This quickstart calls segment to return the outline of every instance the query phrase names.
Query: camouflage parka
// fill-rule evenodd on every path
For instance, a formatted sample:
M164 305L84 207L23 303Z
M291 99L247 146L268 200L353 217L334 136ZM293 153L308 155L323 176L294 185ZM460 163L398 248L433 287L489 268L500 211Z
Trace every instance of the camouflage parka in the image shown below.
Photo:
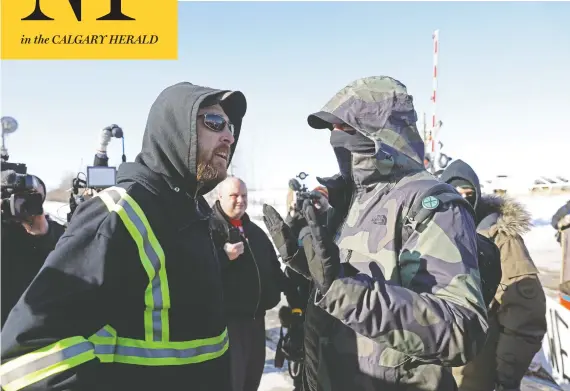
M404 220L408 209L422 192L439 183L423 166L424 145L415 125L417 118L412 98L403 84L389 77L380 76L360 79L348 85L334 96L321 111L309 117L309 124L315 128L330 128L331 117L350 126L375 142L375 153L366 155L353 152L349 158L352 185L347 188L340 176L319 181L328 188L331 204L342 216L331 232L340 250L342 272L324 296L314 289L306 312L304 391L387 391L398 390L447 391L457 389L449 367L462 365L474 357L484 344L488 327L486 311L480 287L474 218L462 205L440 204L422 232L414 231L405 242L401 241ZM337 196L348 190L348 197Z

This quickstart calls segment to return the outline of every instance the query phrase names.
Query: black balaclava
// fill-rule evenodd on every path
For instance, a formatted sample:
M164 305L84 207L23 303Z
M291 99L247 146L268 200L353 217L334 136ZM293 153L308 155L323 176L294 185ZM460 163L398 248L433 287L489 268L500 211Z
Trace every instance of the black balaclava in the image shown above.
M476 190L474 185L469 181L465 179L461 178L456 178L449 182L449 184L455 188L459 187L462 188L467 188L472 190L474 191L470 194L464 197L474 208L477 200Z
M335 154L339 165L340 173L347 182L352 182L352 169L351 165L352 159L351 153L366 154L374 155L375 151L375 143L373 141L357 131L352 132L333 130L330 136L330 143L333 148Z

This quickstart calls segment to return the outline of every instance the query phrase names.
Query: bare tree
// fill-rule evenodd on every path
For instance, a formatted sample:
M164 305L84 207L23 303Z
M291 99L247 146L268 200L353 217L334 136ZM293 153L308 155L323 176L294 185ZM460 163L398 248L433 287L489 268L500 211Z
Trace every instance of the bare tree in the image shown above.
M68 202L69 198L69 193L68 191L72 185L72 182L76 175L71 172L66 172L62 177L60 184L57 188L47 192L46 199L48 201L64 202Z

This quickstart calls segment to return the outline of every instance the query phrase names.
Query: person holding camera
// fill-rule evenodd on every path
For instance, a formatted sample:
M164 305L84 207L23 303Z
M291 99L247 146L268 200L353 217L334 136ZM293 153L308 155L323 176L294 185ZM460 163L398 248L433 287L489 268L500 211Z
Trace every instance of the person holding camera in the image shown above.
M37 177L24 174L18 174L12 170L4 170L1 178L2 193L1 250L2 267L1 288L1 325L2 329L10 312L41 268L49 254L65 231L64 226L50 219L43 211L42 205L45 200L46 192L45 184ZM30 189L14 190L14 185L19 179L33 184Z
M334 210L330 205L328 189L324 186L318 186L311 191L293 191L290 187L287 196L287 201L288 211L285 220L285 222L290 229L293 237L297 239L299 249L303 250L303 241L310 232L308 224L302 211L304 201L307 200L314 206L319 225L326 226L331 222L335 215ZM295 255L286 265L286 271L292 274L292 278L296 279L295 275L300 274L310 279L310 275L306 266L306 261L303 251L299 251ZM267 209L264 206L264 214ZM302 297L308 297L308 293ZM298 270L302 270L301 274ZM299 285L304 287L304 284Z
M303 250L303 240L310 232L307 222L303 216L302 207L304 199L310 199L312 204L316 210L316 215L320 225L326 226L333 215L333 210L328 200L328 191L326 187L322 186L318 186L306 194L298 194L290 189L287 198L287 203L289 207L285 222L291 229L292 234L294 238L298 238L299 249ZM304 251L298 251L294 260L291 260L286 266L284 271L287 277L293 282L296 287L303 304L301 308L304 312L310 293L310 285L307 279L308 273L305 278L292 267L292 265L306 265L306 260Z
M296 288L302 305L299 306L300 313L296 314L290 306L282 306L279 311L280 325L288 330L287 334L281 338L280 348L289 359L291 366L291 361L297 363L299 371L293 378L294 386L294 391L302 391L302 376L304 369L304 331L305 311L311 294L310 275L307 268L304 275L295 270L294 265L308 265L302 242L310 239L310 230L302 212L303 201L309 199L316 211L316 215L320 225L326 226L334 211L328 200L329 195L326 187L318 186L309 192L295 191L289 187L287 198L288 212L284 222L291 228L292 237L297 238L299 250L291 260L286 264L284 272L286 276Z
M300 304L296 292L284 275L273 245L264 231L251 220L246 212L248 204L247 187L243 180L236 177L229 177L218 186L218 199L213 206L213 213L210 221L210 225L221 265L225 307L228 321L232 380L232 391L257 391L264 370L266 349L265 340L265 313L279 303L282 291L286 296L289 304L296 308Z
M117 124L112 124L102 129L100 136L100 143L94 156L93 167L104 167L108 168L108 164L109 158L107 154L107 149L112 137L123 138L123 130ZM69 202L70 211L67 215L67 222L70 222L79 204L88 200L96 196L98 192L97 188L89 187L88 182L77 177L72 182L72 191L70 195ZM84 189L82 193L79 196L79 191L80 187ZM123 155L123 162L127 161L125 155ZM108 186L111 184L107 183L104 185ZM89 167L88 169L88 176L89 174Z
M318 216L321 221L321 224L326 224L330 207L330 204L328 200L328 191L326 187L322 186L317 186L312 191L308 192L295 191L289 188L287 198L288 214L287 212L286 221L289 226L300 233L301 229L307 226L307 224L301 212L302 206L305 199L310 199L317 212Z

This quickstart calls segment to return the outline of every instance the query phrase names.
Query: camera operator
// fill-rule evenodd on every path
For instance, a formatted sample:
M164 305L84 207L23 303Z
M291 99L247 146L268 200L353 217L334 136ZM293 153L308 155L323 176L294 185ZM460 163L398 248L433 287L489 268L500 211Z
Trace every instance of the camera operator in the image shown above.
M51 219L43 213L42 205L45 200L46 192L45 184L38 177L22 174L18 174L13 170L6 170L1 173L2 200L1 241L2 276L1 281L1 322L2 328L9 313L40 269L48 255L54 248L57 242L64 232L64 227ZM27 180L31 186L20 190L15 184L19 180Z
M94 158L94 166L108 166L107 146L108 146L112 137L123 138L123 132L122 128L115 124L106 127L101 131L100 145L98 149Z
M311 278L306 265L306 259L304 259L303 240L309 232L308 224L301 212L303 203L305 199L309 199L311 204L314 206L317 214L318 223L322 226L327 226L331 224L330 220L334 218L334 209L329 202L329 196L327 188L323 186L318 186L310 192L295 191L290 188L287 198L288 211L285 222L290 229L292 234L298 241L298 246L301 251L298 251L292 259L292 263L288 263L297 273L303 275L307 280ZM301 297L308 297L308 291L307 294Z
M288 306L281 307L279 311L279 318L282 327L287 328L287 335L282 337L279 346L289 360L299 364L299 374L293 376L294 386L294 391L302 390L302 379L304 355L303 351L304 333L304 314L310 295L310 276L307 267L306 255L303 246L303 239L310 240L308 223L302 215L301 210L304 201L308 198L317 211L317 218L320 224L326 226L332 215L333 209L328 202L328 189L323 186L318 186L310 192L302 191L294 191L290 186L287 198L288 213L285 222L291 229L292 237L298 238L298 244L299 250L287 264L284 271L285 275L296 288L302 305L299 307L303 314L298 314ZM300 270L294 269L295 265L303 265Z
M102 130L100 140L100 145L95 154L93 166L100 167L108 167L108 161L107 148L110 142L113 137L119 138L123 138L123 132L122 128L115 124L106 127ZM87 188L83 194L84 199L86 200L96 195L98 193L93 189Z
M124 137L122 128L115 124L112 124L102 129L100 136L100 143L94 156L93 167L108 167L108 160L107 149L112 137L123 139L123 152L122 161L126 163L126 158L124 152ZM100 189L89 187L87 181L80 179L79 175L72 181L72 192L70 195L69 201L70 211L67 216L68 223L70 222L79 204L95 197ZM80 189L84 190L80 193L79 194Z
M302 215L301 210L304 198L309 198L316 209L318 214L318 218L321 225L326 225L327 223L330 205L328 201L328 190L323 186L318 186L306 195L299 197L296 192L289 189L288 202L289 211L285 220L286 223L293 229L297 237L308 224Z

